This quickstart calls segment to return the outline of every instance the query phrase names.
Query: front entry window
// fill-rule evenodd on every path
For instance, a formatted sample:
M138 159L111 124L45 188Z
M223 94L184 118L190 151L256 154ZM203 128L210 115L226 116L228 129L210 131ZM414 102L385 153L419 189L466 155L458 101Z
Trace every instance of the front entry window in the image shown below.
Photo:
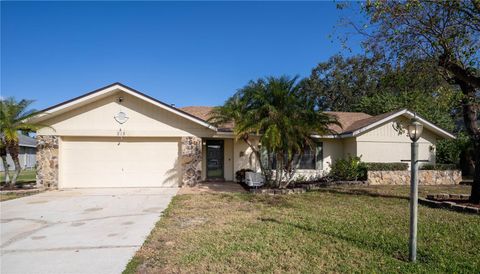
M206 151L207 179L224 179L224 144L223 140L207 140L206 145Z

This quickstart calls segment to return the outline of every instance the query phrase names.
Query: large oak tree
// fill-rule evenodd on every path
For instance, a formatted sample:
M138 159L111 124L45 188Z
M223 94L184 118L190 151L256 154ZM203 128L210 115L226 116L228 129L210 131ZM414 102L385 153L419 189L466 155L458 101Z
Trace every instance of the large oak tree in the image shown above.
M458 88L463 95L461 103L465 128L473 143L475 158L475 166L474 181L472 186L471 201L480 204L480 128L478 120L480 113L479 103L480 85L480 71L479 67L480 59L480 0L450 1L395 1L375 0L368 2L361 7L368 20L368 24L361 27L355 26L356 30L365 36L363 45L368 52L385 56L393 63L403 63L413 58L434 60L437 68L437 73L441 75L452 85Z

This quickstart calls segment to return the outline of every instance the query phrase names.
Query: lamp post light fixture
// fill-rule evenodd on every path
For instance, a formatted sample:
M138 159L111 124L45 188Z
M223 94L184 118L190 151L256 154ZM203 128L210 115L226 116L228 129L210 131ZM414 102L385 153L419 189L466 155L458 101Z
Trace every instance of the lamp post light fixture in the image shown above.
M410 197L410 227L409 250L409 259L412 263L416 261L417 245L417 223L418 201L418 142L423 130L423 126L416 118L415 114L408 128L408 135L412 141L411 146L411 174Z

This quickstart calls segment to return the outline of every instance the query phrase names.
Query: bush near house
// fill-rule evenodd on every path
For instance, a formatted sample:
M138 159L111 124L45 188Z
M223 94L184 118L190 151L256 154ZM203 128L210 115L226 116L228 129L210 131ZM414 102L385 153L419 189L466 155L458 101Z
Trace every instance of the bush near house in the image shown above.
M407 170L408 168L408 164L406 163L367 163L367 169L370 171L398 171Z
M361 161L361 156L353 156L349 155L347 158L343 159L336 160L332 166L331 165L331 170L329 176L336 180L352 181L363 180L367 179L367 164Z
M456 165L454 164L424 164L419 167L420 170L453 170L458 169Z

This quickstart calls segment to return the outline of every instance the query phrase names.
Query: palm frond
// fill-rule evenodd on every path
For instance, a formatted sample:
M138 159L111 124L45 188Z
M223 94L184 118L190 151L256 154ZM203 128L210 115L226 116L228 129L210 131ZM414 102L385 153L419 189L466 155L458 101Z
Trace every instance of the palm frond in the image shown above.
M0 100L0 131L4 138L5 142L9 142L14 143L18 142L18 137L19 131L26 132L32 132L37 130L43 126L35 124L28 122L28 120L39 113L35 110L27 108L34 102L31 100L27 100L25 99L18 101L13 97L8 97Z

